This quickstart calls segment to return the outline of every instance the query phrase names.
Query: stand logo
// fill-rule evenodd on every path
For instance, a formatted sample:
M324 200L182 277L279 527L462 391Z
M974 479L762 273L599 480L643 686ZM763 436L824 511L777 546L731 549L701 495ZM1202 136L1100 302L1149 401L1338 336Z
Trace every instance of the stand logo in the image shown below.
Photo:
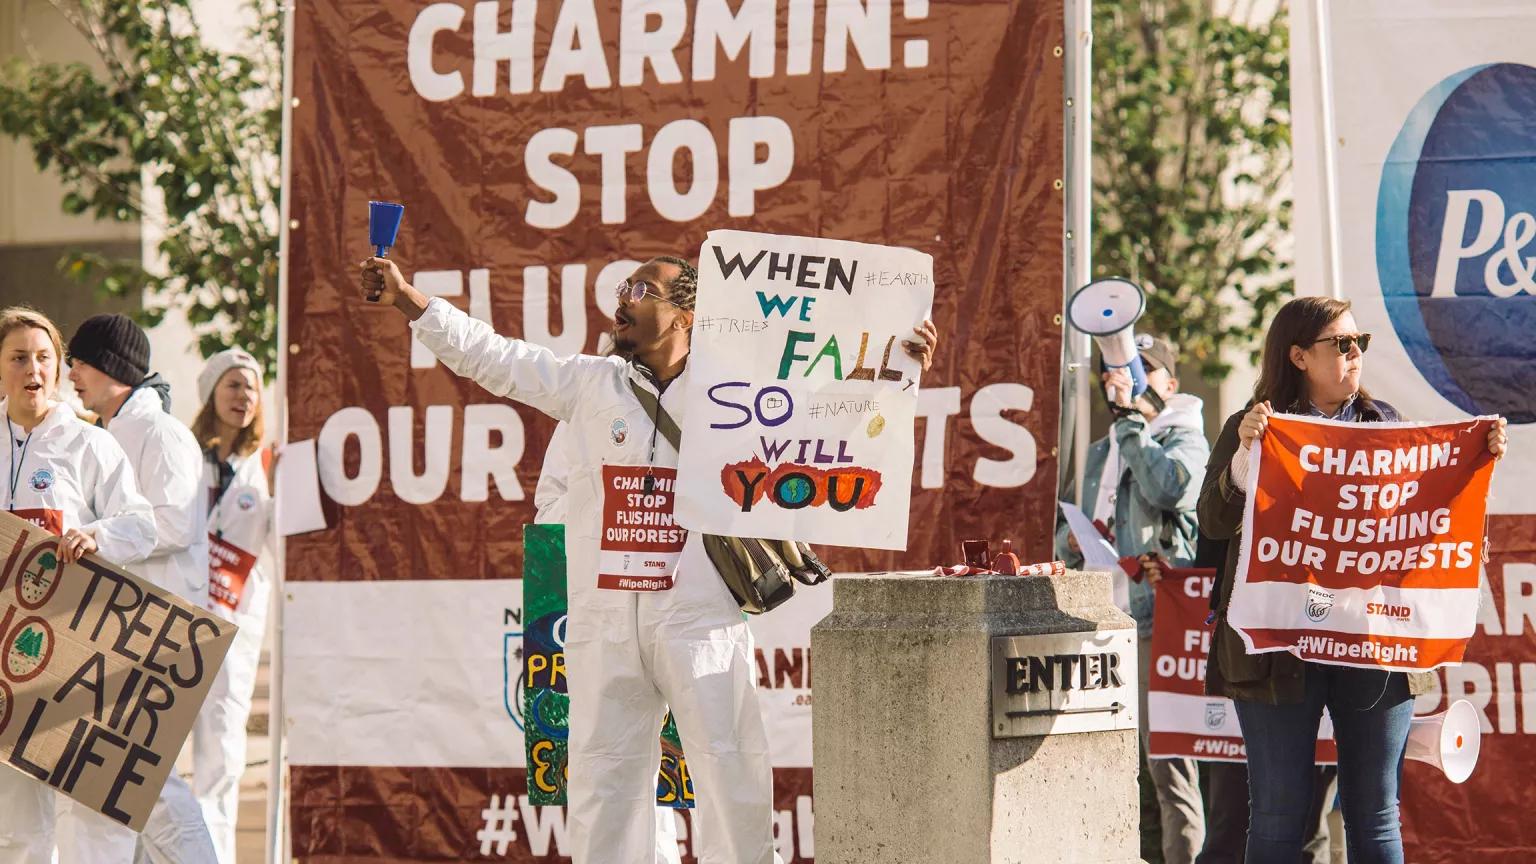
M1502 414L1515 424L1536 423L1536 310L1536 174L1536 67L1500 62L1462 70L1435 85L1410 112L1385 162L1377 206L1376 260L1386 309L1402 345L1422 375L1442 396L1469 414Z

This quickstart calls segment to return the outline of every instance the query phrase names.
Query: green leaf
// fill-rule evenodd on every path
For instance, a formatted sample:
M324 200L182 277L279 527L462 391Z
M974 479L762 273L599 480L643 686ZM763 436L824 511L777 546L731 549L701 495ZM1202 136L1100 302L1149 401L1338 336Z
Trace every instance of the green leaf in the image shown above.
M1208 0L1098 0L1094 5L1094 273L1120 274L1143 283L1149 294L1143 328L1174 337L1205 376L1225 375L1222 350L1255 347L1266 315L1291 289L1290 262L1279 239L1291 222L1290 202L1267 200L1290 168L1288 17L1284 2L1271 17L1246 24L1209 12Z

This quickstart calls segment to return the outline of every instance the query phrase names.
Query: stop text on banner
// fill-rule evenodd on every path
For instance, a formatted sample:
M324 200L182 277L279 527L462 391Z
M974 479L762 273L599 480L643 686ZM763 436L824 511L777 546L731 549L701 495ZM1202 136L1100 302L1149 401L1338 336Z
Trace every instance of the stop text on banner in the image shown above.
M414 92L427 101L560 93L575 79L588 91L714 80L718 54L728 62L746 54L751 79L847 72L850 54L856 54L865 70L892 68L894 12L890 3L830 3L820 8L810 0L789 3L784 43L778 41L777 0L746 0L734 12L724 0L660 0L622 4L616 39L608 38L592 0L562 2L540 20L537 0L476 2L471 13L458 3L433 3L417 13L406 38L407 67ZM792 126L776 116L738 116L724 122L724 147L705 123L684 117L664 124L647 140L640 123L546 128L531 134L523 152L529 180L553 201L528 200L524 214L527 225L544 229L563 228L577 218L583 199L580 179L562 162L587 157L601 164L601 218L604 225L625 223L629 153L645 153L645 185L653 208L666 219L686 223L702 216L719 194L721 152L725 153L728 214L735 218L755 215L757 194L786 182L796 161ZM926 38L901 39L900 65L920 70L929 64ZM470 63L439 60L438 41L468 35L473 39ZM927 19L928 0L906 0L900 17L909 20ZM679 189L675 167L679 154L691 159L687 189ZM542 27L553 27L547 44L534 36ZM692 62L678 64L680 49Z

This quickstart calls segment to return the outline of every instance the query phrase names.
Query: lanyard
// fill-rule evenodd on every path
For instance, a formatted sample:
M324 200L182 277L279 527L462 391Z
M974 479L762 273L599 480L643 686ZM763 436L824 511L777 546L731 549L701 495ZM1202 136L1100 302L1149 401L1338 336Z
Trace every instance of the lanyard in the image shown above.
M644 478L644 492L649 495L654 491L655 483L654 467L658 433L659 429L659 417L663 409L660 404L660 397L664 390L666 385L653 375L646 375L657 387L658 392L653 411L648 412L651 420L652 429L647 460L647 472ZM645 367L639 367L644 371L649 372Z
M231 463L219 458L217 448L208 448L205 452L205 457L215 470L215 486L209 490L213 494L210 506L208 524L214 528L214 536L222 540L223 533L222 527L217 527L222 513L222 502L236 475L237 469Z
M215 483L213 503L216 507L230 487L237 472L235 467L229 462L218 457L216 448L209 448L205 453L205 458L213 465L215 472Z
M13 424L7 416L8 436L8 444L10 448L11 462L9 477L9 497L8 510L15 510L15 496L24 464L26 450L32 435L31 431L22 442L18 458Z

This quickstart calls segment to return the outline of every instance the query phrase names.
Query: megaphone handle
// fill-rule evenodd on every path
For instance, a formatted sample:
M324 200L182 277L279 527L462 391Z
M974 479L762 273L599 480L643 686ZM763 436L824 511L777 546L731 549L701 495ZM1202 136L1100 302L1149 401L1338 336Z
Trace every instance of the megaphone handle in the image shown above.
M1148 384L1145 367L1139 354L1134 356L1128 367L1128 371L1132 379L1133 384L1131 394L1131 399L1139 396L1148 389Z
M387 258L391 246L384 246L376 246L376 257L381 258Z

